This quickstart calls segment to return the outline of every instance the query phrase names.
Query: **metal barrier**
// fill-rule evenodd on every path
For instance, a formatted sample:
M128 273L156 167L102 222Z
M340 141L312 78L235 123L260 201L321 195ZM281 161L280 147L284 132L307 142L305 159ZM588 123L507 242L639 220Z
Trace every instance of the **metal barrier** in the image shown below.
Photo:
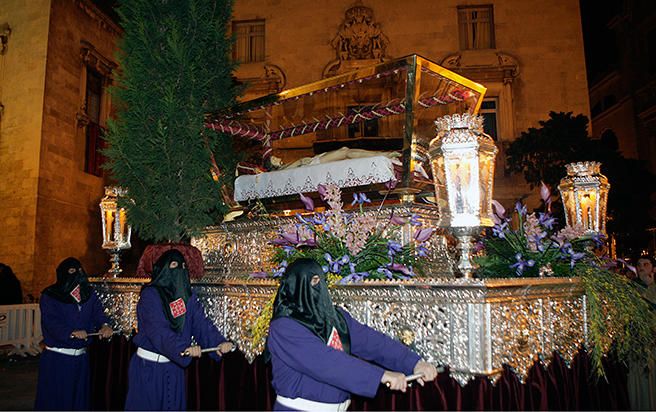
M0 346L12 345L13 348L8 355L19 355L23 356L32 355L36 355L42 351L38 343L42 340L41 323L41 317L39 304L22 304L18 305L0 305Z

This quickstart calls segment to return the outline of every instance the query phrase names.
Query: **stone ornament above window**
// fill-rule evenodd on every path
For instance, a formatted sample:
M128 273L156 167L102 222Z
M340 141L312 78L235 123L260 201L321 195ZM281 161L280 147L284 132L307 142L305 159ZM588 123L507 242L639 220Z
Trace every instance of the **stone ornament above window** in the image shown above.
M386 49L390 39L382 32L380 23L375 23L373 9L362 5L359 0L354 6L345 11L345 17L336 36L331 42L331 46L335 49L336 59L330 62L323 71L323 78L339 73L341 66L348 66L352 69L353 64L342 64L346 62L357 63L352 61L367 61L369 66L372 60L380 62L384 61L386 57Z
M105 78L111 78L112 71L117 67L117 64L102 56L89 42L82 40L81 43L80 55L83 62L86 66L91 68L96 71Z
M519 76L520 70L520 65L518 60L509 54L492 50L474 50L476 51L457 52L446 57L441 61L440 65L472 79L485 79L488 81L499 81L505 84L511 84L515 78Z

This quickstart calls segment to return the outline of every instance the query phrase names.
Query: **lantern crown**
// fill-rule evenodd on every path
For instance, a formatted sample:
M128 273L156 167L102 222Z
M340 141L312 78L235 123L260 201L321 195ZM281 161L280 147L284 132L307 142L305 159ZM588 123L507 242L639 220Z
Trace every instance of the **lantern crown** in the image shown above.
M571 163L566 165L567 174L570 176L591 176L596 174L600 174L601 162L587 161L585 162L579 162Z

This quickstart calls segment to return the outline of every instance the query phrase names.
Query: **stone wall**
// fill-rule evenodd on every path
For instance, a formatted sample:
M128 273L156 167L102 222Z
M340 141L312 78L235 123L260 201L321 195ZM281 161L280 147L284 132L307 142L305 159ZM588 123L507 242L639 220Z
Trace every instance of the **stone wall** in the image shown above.
M86 64L81 55L82 49L91 47L94 54L111 62L114 58L118 29L88 1L53 0L51 20L48 41L48 53L44 101L43 134L42 138L36 228L35 266L34 290L40 290L55 279L54 270L59 261L69 256L79 257L88 273L98 273L107 269L107 254L101 249L102 239L100 216L98 204L103 194L104 178L84 172L86 142L84 122L79 120L84 114L85 80L84 74ZM107 111L109 99L105 98L103 112Z
M48 28L50 15L50 0L1 0L0 5L0 25L8 23L11 30L5 54L0 56L0 101L5 106L0 123L0 216L0 261L11 266L23 285L24 292L30 293L34 270L35 228L37 217L37 192L39 176L40 147L41 143Z

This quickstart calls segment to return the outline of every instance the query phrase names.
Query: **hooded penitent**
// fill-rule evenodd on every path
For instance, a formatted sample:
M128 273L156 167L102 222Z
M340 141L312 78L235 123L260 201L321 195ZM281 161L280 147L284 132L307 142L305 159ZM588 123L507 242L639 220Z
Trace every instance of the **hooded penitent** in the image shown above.
M156 288L160 296L164 312L171 325L171 328L177 332L181 332L184 326L187 303L191 295L191 288L188 271L185 263L184 256L177 250L173 249L164 253L153 266L153 278L149 285Z
M91 294L91 287L88 282L87 275L81 265L80 261L73 257L69 257L61 262L58 266L56 270L57 279L56 283L46 288L43 293L56 299L64 303L81 304L87 301Z
M288 266L282 278L274 303L272 320L282 317L288 317L297 321L306 327L327 344L337 349L350 353L350 338L346 321L341 313L334 306L330 297L326 281L326 277L320 265L312 259L299 259ZM310 283L315 275L320 277L320 282L314 286Z

